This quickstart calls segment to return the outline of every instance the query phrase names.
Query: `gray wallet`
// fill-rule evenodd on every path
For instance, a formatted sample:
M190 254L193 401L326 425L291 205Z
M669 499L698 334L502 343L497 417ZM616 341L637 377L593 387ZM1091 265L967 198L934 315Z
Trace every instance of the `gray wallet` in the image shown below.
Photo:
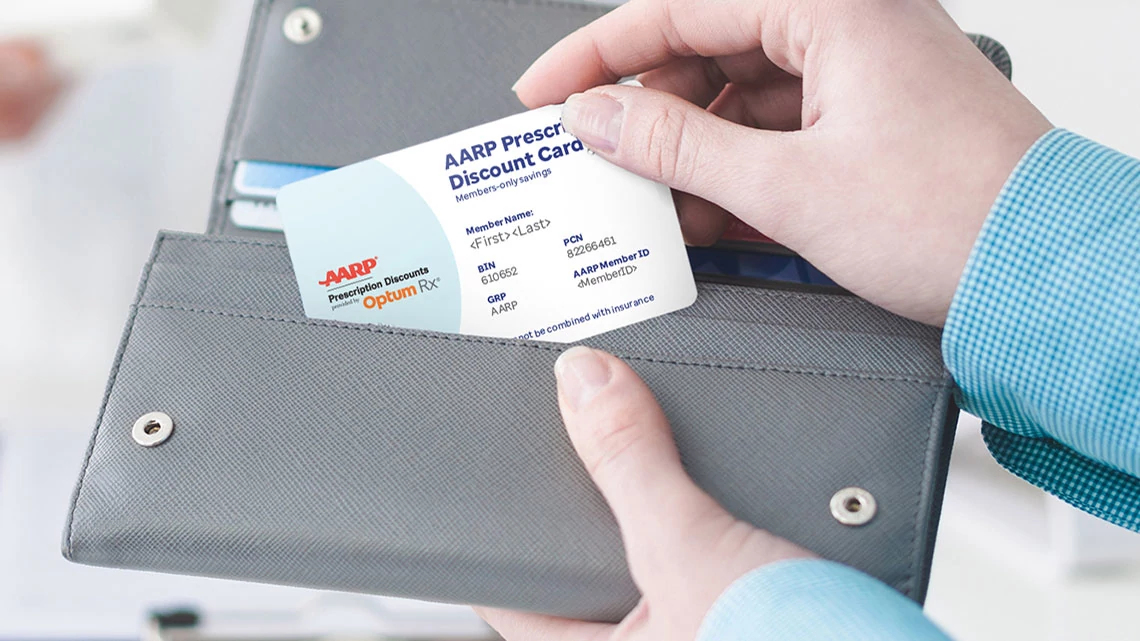
M566 438L555 403L552 364L564 346L310 320L304 316L282 235L237 228L230 217L232 171L238 159L340 166L521 110L508 88L528 63L562 35L600 15L598 6L541 0L313 0L306 3L321 19L283 29L300 4L297 0L257 1L221 162L208 235L161 233L146 266L71 506L63 542L64 556L80 563L491 605L597 620L617 620L637 602L616 523ZM938 330L893 316L853 296L811 288L701 281L697 303L688 309L583 341L624 357L651 386L672 423L685 466L696 481L736 516L873 575L920 603L924 598L955 418L951 381L941 362ZM1000 46L986 40L992 60L1004 60Z

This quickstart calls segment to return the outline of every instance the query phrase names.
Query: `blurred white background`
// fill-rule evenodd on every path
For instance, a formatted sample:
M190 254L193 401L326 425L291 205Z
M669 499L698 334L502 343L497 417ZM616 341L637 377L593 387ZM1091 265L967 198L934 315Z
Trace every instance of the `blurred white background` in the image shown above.
M249 1L55 0L34 3L0 0L0 41L20 34L46 43L70 77L69 88L28 140L0 146L0 320L0 638L32 638L38 634L129 639L146 604L166 605L205 591L230 604L299 603L309 598L298 591L74 568L58 558L58 538L64 506L143 263L158 228L202 231L249 10ZM1140 639L1131 608L1140 601L1140 537L1082 516L1000 470L984 452L974 419L965 418L958 438L927 611L960 641L1009 640ZM1140 129L1132 119L1140 106L1140 40L1131 32L1140 22L1140 4L1122 0L947 0L948 8L965 29L995 36L1012 51L1015 83L1058 125L1140 156ZM12 460L16 451L44 457L45 465Z

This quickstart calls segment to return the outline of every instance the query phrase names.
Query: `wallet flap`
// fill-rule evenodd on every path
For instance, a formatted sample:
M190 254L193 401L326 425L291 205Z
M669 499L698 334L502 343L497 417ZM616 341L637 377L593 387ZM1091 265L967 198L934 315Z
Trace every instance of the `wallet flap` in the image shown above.
M604 13L606 8L586 4L540 0L386 0L382 2L307 0L303 3L280 1L266 3L259 46L251 67L245 111L235 138L235 158L340 167L516 113L525 109L510 88L531 62L562 37ZM321 33L311 42L299 45L286 39L281 26L298 3L321 14Z
M217 179L216 196L210 230L258 234L228 226L225 208L235 161L252 160L339 167L517 113L525 108L509 88L534 60L560 38L607 12L607 6L583 2L548 0L259 0L255 7ZM290 14L302 6L320 15L319 35L302 45L287 38L283 28Z

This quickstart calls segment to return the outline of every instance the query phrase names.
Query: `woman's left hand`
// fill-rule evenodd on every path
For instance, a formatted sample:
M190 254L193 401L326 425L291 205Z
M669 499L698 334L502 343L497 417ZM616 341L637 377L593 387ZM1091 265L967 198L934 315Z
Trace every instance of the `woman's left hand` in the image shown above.
M568 620L534 614L477 608L477 612L509 641L649 640L694 639L705 614L727 586L753 569L776 561L813 556L810 552L733 517L694 483L684 470L668 424L651 391L629 366L611 355L584 347L575 347L563 353L556 365L559 404L568 433L583 463L613 511L622 533L631 575L643 596L638 606L618 625Z

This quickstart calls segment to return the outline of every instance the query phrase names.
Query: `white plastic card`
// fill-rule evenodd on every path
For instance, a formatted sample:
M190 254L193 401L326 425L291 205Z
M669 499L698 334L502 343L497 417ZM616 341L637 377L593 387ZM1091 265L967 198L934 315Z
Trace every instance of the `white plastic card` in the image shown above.
M519 114L285 186L276 197L307 317L495 337L573 341L683 308L695 302L696 290L669 189L616 167L589 150L562 128L558 105Z

